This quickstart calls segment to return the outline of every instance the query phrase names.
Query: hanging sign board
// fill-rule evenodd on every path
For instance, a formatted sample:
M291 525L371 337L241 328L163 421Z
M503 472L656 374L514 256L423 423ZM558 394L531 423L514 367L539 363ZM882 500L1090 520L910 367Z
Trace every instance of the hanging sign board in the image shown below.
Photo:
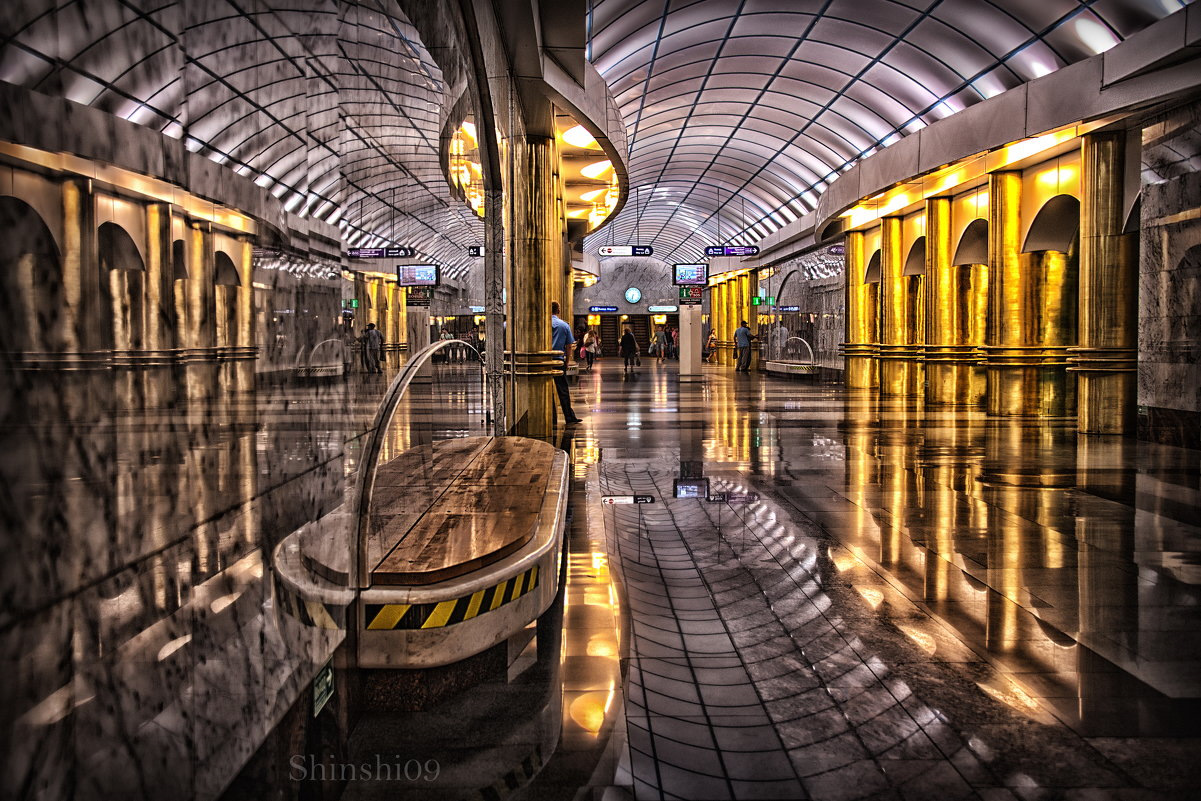
M701 305L703 301L703 293L704 287L700 286L679 286L679 295L680 305Z
M754 256L759 255L760 250L758 246L745 245L747 246L706 246L705 253L706 257L739 256Z
M784 305L775 307L776 312L781 313L795 313L800 311L800 307L797 305Z
M427 308L431 305L433 294L433 287L409 287L407 291L406 303L406 307L413 308Z
M673 283L682 286L706 286L708 277L707 272L707 264L675 264L673 267Z
M845 256L845 244L835 244L827 247L827 254L834 256Z
M364 259L383 258L411 258L415 256L416 252L414 248L401 246L403 247L375 248L354 248L346 250L346 256L349 258Z
M613 505L640 504L647 504L656 502L654 495L606 495L602 497L602 504Z
M482 257L484 254L484 246L470 246L467 248L469 257Z
M438 265L399 265L395 267L398 285L409 287L430 287L438 285L440 281Z
M651 256L653 253L653 247L649 246L631 245L633 246L603 246L599 248L599 255L604 256Z

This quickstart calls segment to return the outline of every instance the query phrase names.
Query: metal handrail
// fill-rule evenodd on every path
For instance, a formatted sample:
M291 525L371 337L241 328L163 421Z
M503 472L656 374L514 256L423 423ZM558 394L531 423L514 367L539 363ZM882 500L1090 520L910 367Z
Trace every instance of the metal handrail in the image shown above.
M366 582L369 571L366 562L366 547L368 515L373 496L379 459L385 437L401 400L420 371L438 351L454 346L465 346L479 358L480 377L485 397L484 410L489 409L483 359L482 355L468 344L457 340L440 340L432 343L413 355L391 382L382 399L363 450L356 482L353 510L356 515L355 542L358 552L352 561L354 574L350 577L352 585L362 588L370 586Z
M315 356L322 347L332 343L340 348L341 352L336 364L341 364L348 360L348 356L345 343L341 339L331 338L320 342L309 351L307 359L307 367L311 369L314 366Z
M812 363L816 361L813 349L809 343L804 338L792 336L788 338L784 343L786 348L789 343L795 340L804 344L809 354L809 359L808 361Z

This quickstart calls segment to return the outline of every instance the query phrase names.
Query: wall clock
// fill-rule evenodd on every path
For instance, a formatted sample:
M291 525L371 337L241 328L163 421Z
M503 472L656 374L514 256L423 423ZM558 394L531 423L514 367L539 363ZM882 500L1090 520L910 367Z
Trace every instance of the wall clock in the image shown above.
M628 287L624 296L626 301L631 304L636 304L642 299L642 292L636 287Z

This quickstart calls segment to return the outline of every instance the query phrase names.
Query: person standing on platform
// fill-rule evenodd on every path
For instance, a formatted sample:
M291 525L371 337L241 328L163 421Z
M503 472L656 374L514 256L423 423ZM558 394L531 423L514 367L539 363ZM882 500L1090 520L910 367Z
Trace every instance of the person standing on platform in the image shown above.
M669 357L668 349L670 340L667 333L663 326L658 326L654 336L654 347L660 361L665 360Z
M383 343L382 335L373 323L368 323L362 337L362 343L364 351L364 364L366 372L382 374L383 370L380 365L380 355Z
M751 356L751 342L755 337L751 333L747 321L743 320L739 328L735 330L734 338L737 351L737 355L736 372L749 373L749 367Z
M706 345L706 360L710 363L715 363L717 359L718 340L715 331L711 330Z
M552 315L551 320L552 335L551 350L563 351L563 371L555 375L554 380L560 404L566 424L571 425L583 422L573 411L566 374L566 369L571 359L572 346L575 340L569 325L560 318L560 304L556 301L551 304Z
M626 325L620 341L620 351L623 358L626 371L632 371L638 360L638 355L639 351L637 341L630 326Z
M589 329L584 332L583 339L583 349L587 365L587 371L592 371L598 345L597 337L592 329Z

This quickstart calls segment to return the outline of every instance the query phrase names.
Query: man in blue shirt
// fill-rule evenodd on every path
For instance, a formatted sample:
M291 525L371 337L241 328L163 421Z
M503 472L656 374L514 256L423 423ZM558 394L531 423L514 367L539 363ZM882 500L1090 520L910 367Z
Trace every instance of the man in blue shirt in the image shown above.
M748 326L747 321L743 320L739 328L735 330L734 338L737 351L737 356L736 371L745 373L749 372L749 367L751 355L750 347L753 336Z
M572 349L575 339L569 325L559 317L561 312L558 302L552 302L552 317L551 321L552 333L551 349L564 352L564 369L562 373L555 375L554 380L560 404L566 424L571 425L581 423L581 419L576 416L572 408L565 368L570 362Z

